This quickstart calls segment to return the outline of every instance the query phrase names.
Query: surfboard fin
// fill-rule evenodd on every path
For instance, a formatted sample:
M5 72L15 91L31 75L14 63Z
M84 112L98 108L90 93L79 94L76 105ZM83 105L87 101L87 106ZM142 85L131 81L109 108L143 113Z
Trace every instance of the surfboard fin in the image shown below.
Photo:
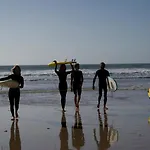
M75 63L76 63L76 59L72 59L72 62Z

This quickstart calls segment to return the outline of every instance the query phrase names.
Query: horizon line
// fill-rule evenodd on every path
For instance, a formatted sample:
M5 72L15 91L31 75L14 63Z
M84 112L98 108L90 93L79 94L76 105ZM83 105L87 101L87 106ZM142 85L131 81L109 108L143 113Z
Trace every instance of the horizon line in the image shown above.
M147 63L106 63L106 65L125 65L134 64L132 65L136 64L134 65L143 64L150 64L150 62L145 62ZM30 65L26 64L20 64L22 65L17 64L20 66L48 66L48 64L28 64ZM101 63L80 63L80 65L98 65ZM12 65L9 64L7 65L0 65L1 66L15 66L11 64Z

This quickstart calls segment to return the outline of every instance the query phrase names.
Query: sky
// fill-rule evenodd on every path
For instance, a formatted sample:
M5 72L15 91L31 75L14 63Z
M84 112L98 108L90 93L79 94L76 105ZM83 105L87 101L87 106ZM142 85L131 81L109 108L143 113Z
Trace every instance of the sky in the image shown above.
M150 0L1 0L0 3L0 65L11 65L15 64L26 65L45 65L54 60L62 61L66 59L68 60L75 59L80 63L85 64L98 64L103 61L107 63L150 63Z

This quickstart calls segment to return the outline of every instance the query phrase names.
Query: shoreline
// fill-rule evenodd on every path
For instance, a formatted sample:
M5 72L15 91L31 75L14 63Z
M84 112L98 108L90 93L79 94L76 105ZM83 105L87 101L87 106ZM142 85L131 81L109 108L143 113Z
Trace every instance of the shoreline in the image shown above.
M73 95L70 91L67 95L66 112L63 114L61 110L60 99L59 93L55 94L21 94L21 99L20 104L19 115L20 117L17 123L12 121L11 120L11 115L9 109L9 101L3 100L5 102L5 106L0 105L0 116L1 120L0 127L0 143L1 149L6 150L10 149L11 150L40 150L42 149L47 150L51 149L53 150L80 149L84 150L91 149L100 149L121 150L119 149L128 150L149 150L150 128L150 124L148 123L148 119L150 115L150 102L145 92L133 91L117 91L111 95L111 93L108 94L108 109L105 116L102 105L100 108L100 112L99 114L96 107L97 103L97 91L94 92L87 92L81 99L80 111L78 115L75 110L73 98ZM19 148L10 148L10 143L14 144ZM18 141L12 141L12 136L16 137L13 139L18 139ZM2 99L8 99L7 95ZM102 102L103 105L103 99Z

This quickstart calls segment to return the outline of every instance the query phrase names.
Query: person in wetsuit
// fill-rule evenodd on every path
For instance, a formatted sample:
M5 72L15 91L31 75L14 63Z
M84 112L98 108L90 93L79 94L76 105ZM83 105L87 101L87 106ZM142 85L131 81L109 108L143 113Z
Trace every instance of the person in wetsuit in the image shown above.
M70 64L72 68L72 70L70 71L66 71L66 65L65 64L61 64L60 67L59 72L57 69L57 61L54 61L56 65L55 66L55 71L59 78L59 90L61 97L61 102L62 110L65 111L66 97L68 85L67 87L67 80L66 82L67 78L67 75L72 73L72 72L74 69L72 65L73 64Z
M76 64L75 65L75 70L72 72L71 77L71 90L73 90L75 96L74 97L74 102L76 107L78 108L79 106L79 104L81 96L82 90L83 78L83 74L81 70L79 70L80 66L78 63ZM78 100L77 98L78 95Z
M98 109L100 105L100 101L102 96L102 90L104 90L104 109L109 109L106 107L107 99L107 88L108 78L106 77L110 76L109 72L105 69L105 64L103 61L101 64L101 68L98 70L97 70L93 80L93 89L94 91L95 87L94 85L97 77L98 75L99 81L99 92L98 103L97 107Z
M1 78L0 81L8 80L11 79L18 82L19 83L19 87L15 88L10 88L8 94L10 105L10 110L13 118L12 119L14 120L16 116L16 120L18 117L19 102L20 100L20 88L23 88L24 86L24 79L21 75L21 70L20 66L16 65L12 68L12 70L13 74L12 74L7 77ZM14 112L14 103L15 105L15 115Z

